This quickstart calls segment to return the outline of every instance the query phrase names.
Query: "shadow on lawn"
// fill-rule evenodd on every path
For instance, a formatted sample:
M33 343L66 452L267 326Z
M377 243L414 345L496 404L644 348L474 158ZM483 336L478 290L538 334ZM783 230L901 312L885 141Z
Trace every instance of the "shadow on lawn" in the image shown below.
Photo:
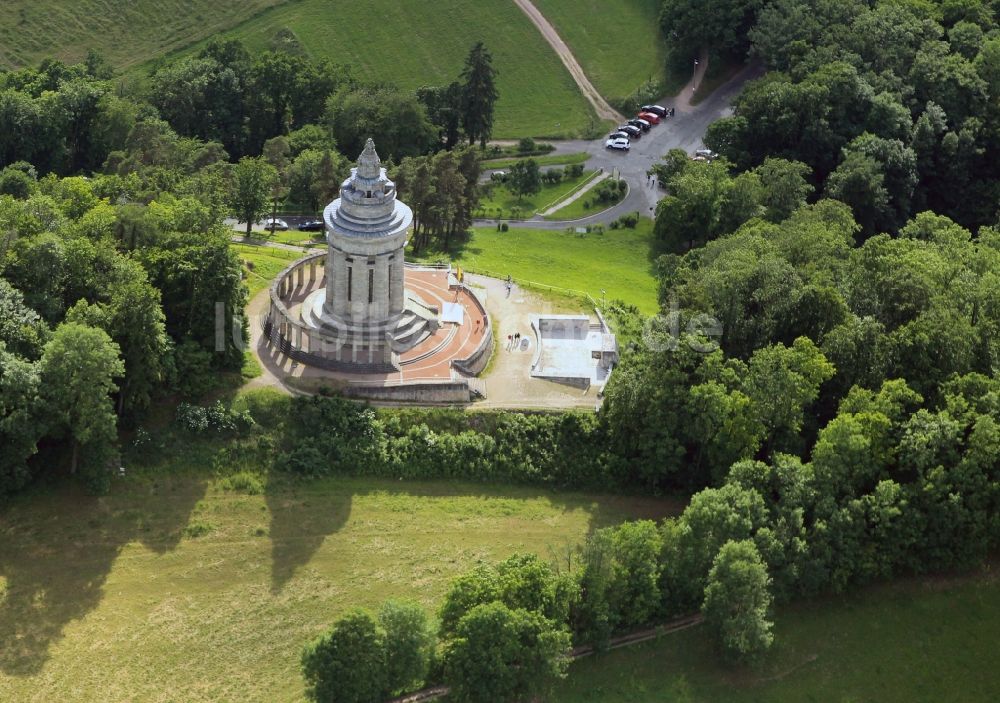
M298 486L284 482L279 475L269 482L269 487L265 497L271 520L269 532L272 546L271 589L273 594L278 594L299 568L308 563L327 537L342 528L351 514L352 493L334 490L320 494L305 490L309 484Z
M38 674L48 659L50 646L61 638L67 623L83 618L101 603L108 574L124 545L136 540L159 555L177 547L195 504L204 496L205 480L176 482L169 480L132 485L101 498L85 494L75 482L66 481L56 486L42 486L7 505L0 526L0 585L6 586L0 593L0 672L18 677Z

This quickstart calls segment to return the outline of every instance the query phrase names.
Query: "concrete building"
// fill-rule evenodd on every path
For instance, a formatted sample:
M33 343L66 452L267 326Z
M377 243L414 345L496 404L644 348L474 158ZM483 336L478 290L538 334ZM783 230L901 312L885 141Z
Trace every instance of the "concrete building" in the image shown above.
M315 348L309 351L324 358L370 370L376 368L399 368L399 356L433 334L440 327L440 311L437 306L427 304L405 286L404 251L413 217L411 209L396 198L395 186L382 166L373 142L369 139L348 179L342 184L339 197L326 207L324 217L328 250L325 263L325 286L309 295L302 305L301 318L308 329Z

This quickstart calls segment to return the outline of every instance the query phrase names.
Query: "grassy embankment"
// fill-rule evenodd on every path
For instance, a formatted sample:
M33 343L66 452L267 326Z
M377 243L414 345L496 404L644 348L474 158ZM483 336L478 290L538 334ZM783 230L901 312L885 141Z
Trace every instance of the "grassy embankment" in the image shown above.
M600 203L593 199L593 189L585 194L556 211L544 217L545 219L559 221L571 221L598 214L620 203L628 194L627 190L610 203Z
M601 300L603 288L607 300L619 299L635 305L644 313L651 314L657 311L657 283L652 271L652 221L642 218L637 229L606 230L602 233L577 234L559 230L546 230L511 227L508 232L499 232L493 227L474 227L468 240L454 247L451 252L424 252L419 259L426 261L448 259L470 271L500 277L510 274L519 284L535 283L589 293L596 300Z

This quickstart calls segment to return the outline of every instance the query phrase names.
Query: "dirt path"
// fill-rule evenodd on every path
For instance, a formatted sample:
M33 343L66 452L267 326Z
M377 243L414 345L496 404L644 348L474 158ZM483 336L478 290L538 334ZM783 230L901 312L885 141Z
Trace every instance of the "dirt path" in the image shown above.
M592 84L570 50L555 29L534 5L530 0L513 0L528 17L555 51L572 76L583 94L593 106L599 118L622 122L626 118L609 105Z

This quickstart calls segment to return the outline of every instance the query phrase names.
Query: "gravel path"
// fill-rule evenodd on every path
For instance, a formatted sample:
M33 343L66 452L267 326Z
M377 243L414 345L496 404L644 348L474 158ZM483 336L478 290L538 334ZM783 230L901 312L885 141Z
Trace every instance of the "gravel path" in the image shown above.
M600 118L613 120L617 122L623 121L624 117L613 108L600 94L592 84L573 54L554 28L530 0L513 0L528 17L555 51L572 76L583 94L592 105Z

